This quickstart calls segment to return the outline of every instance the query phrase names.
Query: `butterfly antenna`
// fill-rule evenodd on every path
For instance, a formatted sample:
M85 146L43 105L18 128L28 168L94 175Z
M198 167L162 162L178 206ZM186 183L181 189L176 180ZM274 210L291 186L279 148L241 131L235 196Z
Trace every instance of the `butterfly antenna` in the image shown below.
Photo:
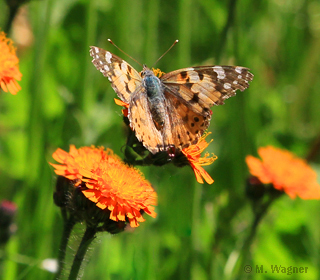
M111 39L107 39L110 43L116 47L117 49L130 58L141 66L143 67L144 66L135 59L126 53L116 45L115 45Z
M164 56L179 42L179 40L175 40L173 44L171 46L164 54L159 57L153 65L153 66Z

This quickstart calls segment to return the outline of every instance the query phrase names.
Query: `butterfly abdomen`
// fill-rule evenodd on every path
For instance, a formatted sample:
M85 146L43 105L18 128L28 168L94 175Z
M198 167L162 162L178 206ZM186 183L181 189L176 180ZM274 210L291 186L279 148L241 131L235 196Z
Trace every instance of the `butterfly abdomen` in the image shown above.
M151 73L147 73L144 78L144 84L146 88L148 103L149 107L154 123L158 130L161 130L164 125L165 119L166 117L165 100L163 92L163 87L161 82L159 78L154 75L152 71L149 72Z

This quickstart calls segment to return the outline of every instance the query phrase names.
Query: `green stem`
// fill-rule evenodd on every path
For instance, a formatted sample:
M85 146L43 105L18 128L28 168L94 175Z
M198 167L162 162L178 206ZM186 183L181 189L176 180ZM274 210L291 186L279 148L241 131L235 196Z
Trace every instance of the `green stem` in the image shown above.
M74 261L71 268L70 274L68 279L71 280L76 280L79 273L79 271L85 255L89 246L94 239L97 231L96 228L87 227L77 252L75 256Z
M318 136L311 147L306 157L307 162L314 161L316 157L320 150L320 133Z
M191 243L192 258L190 266L190 273L192 276L192 269L197 266L202 264L201 263L201 257L200 253L201 249L201 238L199 228L201 228L201 222L199 218L201 214L201 204L202 188L202 184L196 183L194 183L194 190L192 206L192 224L191 239L192 245Z
M58 270L56 274L54 279L60 279L62 271L63 271L65 260L66 250L69 238L76 221L73 217L70 217L70 219L64 221L64 228L61 240L59 249L58 262Z
M248 262L250 254L250 249L251 245L254 240L257 230L258 226L260 222L267 212L267 211L274 200L278 198L282 193L277 193L271 194L271 195L267 201L263 204L261 206L259 210L255 212L255 214L251 228L248 236L244 242L241 251L240 260L241 264L239 268L238 276L234 279L242 279L243 275L243 270L244 266L248 264Z
M260 222L264 216L266 214L269 207L273 201L273 199L270 199L262 206L259 212L257 212L255 216L251 227L250 232L247 238L244 243L242 250L243 256L243 264L248 258L248 257L251 245L253 241L257 231L257 228Z

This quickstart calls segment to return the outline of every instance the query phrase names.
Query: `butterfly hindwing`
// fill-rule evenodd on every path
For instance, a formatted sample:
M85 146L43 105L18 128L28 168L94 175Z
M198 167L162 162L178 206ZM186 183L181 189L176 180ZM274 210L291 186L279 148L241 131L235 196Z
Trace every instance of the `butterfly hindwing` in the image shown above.
M117 56L107 51L97 47L92 46L90 50L90 54L93 58L92 62L95 66L111 83L113 88L121 100L129 104L130 96L131 94L136 91L137 88L141 86L142 81L141 77L137 71L128 63Z
M201 136L208 127L210 122L211 115L204 116L191 110L191 109L169 92L165 92L166 102L167 107L170 112L169 116L170 130L169 128L171 140L169 137L170 142L177 150L181 150L191 145L196 144Z
M130 126L135 132L137 138L150 152L154 153L164 150L164 146L163 137L160 131L156 127L152 118L148 104L146 95L146 91L144 87L141 87L139 90L132 94L129 104L128 115Z

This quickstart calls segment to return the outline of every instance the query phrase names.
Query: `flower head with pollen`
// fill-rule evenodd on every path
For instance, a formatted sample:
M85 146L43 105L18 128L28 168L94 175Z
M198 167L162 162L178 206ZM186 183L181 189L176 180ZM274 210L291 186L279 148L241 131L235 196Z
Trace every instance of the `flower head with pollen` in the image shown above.
M211 177L202 167L203 166L212 164L217 158L218 157L213 154L210 158L210 155L207 151L204 156L205 157L201 157L201 153L207 148L212 141L212 139L209 143L204 139L211 133L207 133L202 136L199 140L197 144L189 146L189 147L182 150L182 152L186 157L188 160L190 165L195 173L196 179L199 183L204 183L203 178L208 184L212 184L214 181Z
M297 196L303 199L320 199L320 186L317 181L317 173L308 165L306 161L297 157L289 151L279 149L271 146L263 147L258 149L258 153L261 158L261 160L250 155L246 157L246 162L252 175L256 177L264 184L272 184L275 189L282 191L289 195L291 199Z
M149 182L145 179L140 171L123 163L110 149L104 150L104 148L88 147L84 147L77 149L71 144L69 153L58 148L53 154L53 158L61 164L51 164L55 169L56 174L75 181L76 185L86 186L80 190L86 198L93 202L99 208L110 212L109 219L118 222L129 221L131 227L136 227L145 220L142 216L144 212L153 217L157 217L153 207L157 204L157 194L151 186Z
M16 55L15 48L11 39L6 38L6 34L2 31L0 31L0 87L3 91L8 92L8 91L14 95L21 89L20 85L16 82L21 80L22 74L20 73L18 65L19 61L18 57Z
M152 70L155 76L158 76L156 77L161 78L165 73L166 72L162 72L158 67L157 69L153 68L152 69Z

